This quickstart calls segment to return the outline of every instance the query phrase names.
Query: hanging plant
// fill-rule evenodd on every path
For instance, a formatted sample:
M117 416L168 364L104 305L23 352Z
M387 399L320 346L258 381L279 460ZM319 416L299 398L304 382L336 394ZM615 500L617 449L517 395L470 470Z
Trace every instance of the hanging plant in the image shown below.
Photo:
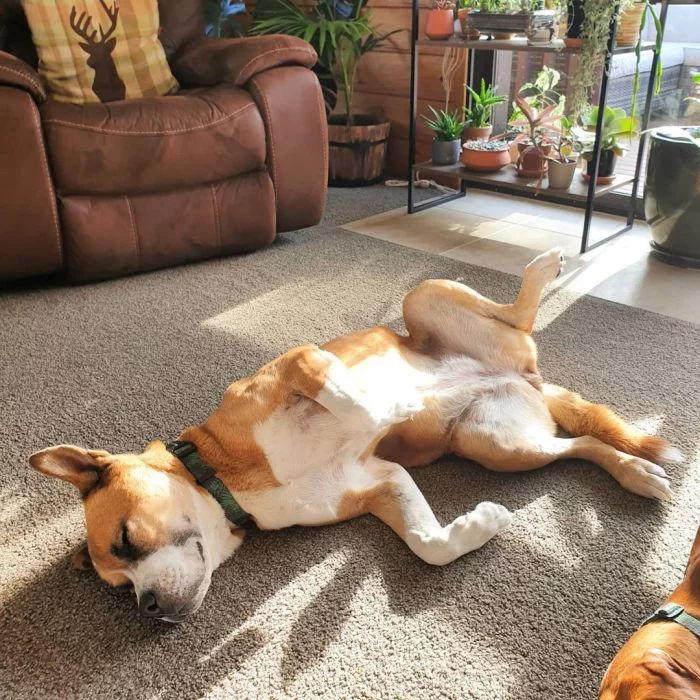
M614 19L619 20L626 7L640 0L584 0L583 10L584 16L581 34L582 42L582 49L579 55L579 64L571 79L572 91L569 105L573 116L578 117L584 111L593 89L598 86L601 72L604 68L611 23ZM641 0L644 6L637 41L635 46L636 64L633 81L630 111L633 118L636 111L636 101L640 85L640 76L639 69L642 47L642 32L645 26L647 13L650 13L655 26L656 36L654 51L658 54L661 48L662 38L662 29L658 15L648 0ZM657 65L654 83L654 94L659 94L662 71L661 61L657 61Z
M586 0L584 8L584 18L581 35L582 41L582 50L579 56L579 62L572 78L572 88L569 105L570 113L577 118L583 111L588 102L592 90L599 84L600 74L604 66L611 23L616 11L619 11L619 5L611 0Z

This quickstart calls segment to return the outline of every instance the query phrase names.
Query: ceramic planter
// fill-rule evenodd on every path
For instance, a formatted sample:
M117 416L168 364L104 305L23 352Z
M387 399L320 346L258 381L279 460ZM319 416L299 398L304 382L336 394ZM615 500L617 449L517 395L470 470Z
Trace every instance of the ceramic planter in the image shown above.
M433 9L428 11L425 30L427 37L432 40L446 40L453 36L454 32L454 11L450 9L441 10Z
M601 150L598 174L596 181L597 184L610 184L614 179L614 174L617 158L617 154L612 150ZM593 167L593 160L586 159L586 172L583 177L584 181L588 181L592 175Z
M368 115L353 115L353 126L348 126L346 118L340 115L330 115L328 122L329 154L329 185L334 186L362 186L375 184L381 181L386 157L390 124Z
M548 164L548 185L550 189L555 189L568 190L572 182L575 173L577 162L576 158L565 162L554 160L550 160Z
M470 170L482 172L494 172L499 170L505 166L510 164L510 155L508 149L508 144L501 142L491 142L487 144L483 142L473 141L468 141L463 145L461 160L464 166Z
M463 133L465 141L474 140L488 140L492 134L493 128L492 124L484 127L466 127Z
M435 165L452 165L457 163L460 157L461 143L461 139L457 139L452 141L445 141L434 139L432 142L432 163Z
M660 128L651 135L646 177L645 200L645 217L650 229L652 239L651 243L655 256L665 262L685 267L700 268L700 175L700 149L696 145L673 136L681 133L684 129L668 129Z

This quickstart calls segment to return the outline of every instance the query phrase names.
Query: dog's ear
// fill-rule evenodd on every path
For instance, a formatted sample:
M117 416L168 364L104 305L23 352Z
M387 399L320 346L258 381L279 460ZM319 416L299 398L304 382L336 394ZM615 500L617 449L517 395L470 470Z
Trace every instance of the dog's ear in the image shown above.
M97 450L86 450L82 448L70 445L58 445L32 454L29 459L31 466L35 469L49 476L60 478L73 484L85 495L98 483L109 463L109 453Z
M81 570L90 570L94 568L92 562L87 545L86 543L72 554L71 560L74 568Z

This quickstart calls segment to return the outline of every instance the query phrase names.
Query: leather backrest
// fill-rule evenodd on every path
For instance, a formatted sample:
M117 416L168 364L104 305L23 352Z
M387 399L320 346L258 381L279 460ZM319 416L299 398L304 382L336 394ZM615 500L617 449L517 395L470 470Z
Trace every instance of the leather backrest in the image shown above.
M204 26L204 0L158 0L161 30L159 37L168 57L175 53L184 43L203 34ZM0 0L0 49L16 56L36 68L38 63L36 52L31 38L31 34L19 0Z
M161 30L160 39L168 57L175 53L181 46L191 39L202 36L204 31L204 0L158 0Z

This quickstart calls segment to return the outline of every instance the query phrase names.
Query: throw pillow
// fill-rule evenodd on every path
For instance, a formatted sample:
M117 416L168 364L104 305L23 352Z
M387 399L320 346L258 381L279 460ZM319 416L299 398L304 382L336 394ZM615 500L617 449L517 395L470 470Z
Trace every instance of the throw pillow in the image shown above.
M158 39L159 23L157 0L21 0L39 57L39 72L45 78L52 96L58 101L80 103L129 99L167 94L179 87L169 68L163 48Z

